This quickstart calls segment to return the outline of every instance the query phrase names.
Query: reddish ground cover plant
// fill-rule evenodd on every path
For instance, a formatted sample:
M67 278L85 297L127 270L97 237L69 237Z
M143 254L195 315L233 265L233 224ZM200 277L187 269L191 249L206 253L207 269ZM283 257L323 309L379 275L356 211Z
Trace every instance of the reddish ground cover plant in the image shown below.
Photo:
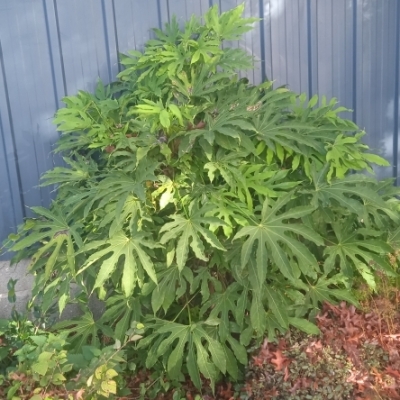
M372 297L362 303L364 308L359 310L343 302L338 305L325 303L320 313L316 318L316 322L321 332L321 336L310 336L293 329L274 343L265 339L260 348L255 351L249 364L245 380L242 387L228 382L218 384L214 395L205 380L202 394L188 380L178 392L188 400L199 399L210 400L214 399L229 400L235 399L258 400L308 399L359 400L392 400L400 399L400 313L398 309L400 295L397 291L394 298ZM138 396L141 388L154 384L149 374L142 373L131 382L132 393ZM176 389L165 392L160 391L156 399L182 399L174 396ZM128 400L139 397L127 397L122 400Z
M322 311L316 318L317 324L321 331L321 337L310 337L296 333L288 333L277 343L271 343L266 340L252 359L245 389L249 399L357 399L400 399L400 313L394 310L396 304L383 298L374 299L375 307L367 312L359 311L343 302L339 305L324 304ZM386 317L390 310L390 318Z

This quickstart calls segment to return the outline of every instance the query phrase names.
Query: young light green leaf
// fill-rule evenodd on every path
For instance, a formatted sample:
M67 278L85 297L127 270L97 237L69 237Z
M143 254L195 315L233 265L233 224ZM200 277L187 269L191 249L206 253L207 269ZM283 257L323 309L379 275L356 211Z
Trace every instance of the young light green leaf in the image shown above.
M160 122L163 127L168 129L169 128L171 123L168 111L164 109L160 111Z

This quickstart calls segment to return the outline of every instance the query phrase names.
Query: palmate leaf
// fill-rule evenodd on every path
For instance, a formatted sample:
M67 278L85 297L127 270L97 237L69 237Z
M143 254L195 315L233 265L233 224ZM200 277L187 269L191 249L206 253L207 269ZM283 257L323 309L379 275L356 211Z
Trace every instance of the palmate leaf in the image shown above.
M122 173L123 172L114 172L101 181L96 188L96 193L95 191L91 202L87 202L93 206L97 201L97 207L102 208L106 204L114 200L117 201L123 196L133 195L143 201L145 200L145 191L143 182L148 180L151 181L156 181L157 179L154 174L154 170L157 164L153 163L152 165L148 165L149 169L145 174L138 168L135 175ZM90 208L86 207L87 211Z
M192 137L196 137L200 136L206 139L212 146L215 142L222 147L231 151L233 146L242 150L244 149L249 152L255 152L255 148L253 143L249 138L247 132L254 132L255 128L249 120L248 117L249 112L246 110L247 98L241 98L240 95L235 95L230 98L225 99L208 110L205 116L205 128L197 130L192 133ZM216 107L219 114L215 115Z
M301 183L301 181L293 181L286 178L290 171L290 170L280 169L276 166L267 166L264 164L257 164L253 163L251 164L243 164L240 168L242 175L247 187L254 190L258 194L268 197L276 198L285 191L293 189Z
M65 262L65 257L60 254L60 258L55 262L54 269L57 273L52 275L50 280L41 270L46 263L46 259L43 258L35 264L35 279L32 291L32 300L34 301L40 299L40 312L44 315L53 307L58 304L59 316L63 311L70 298L71 284L74 278L74 274L71 274L71 271L69 267Z
M289 304L285 295L288 289L287 280L284 290L273 284L264 282L258 274L257 263L252 257L248 264L248 268L249 272L248 277L250 284L252 297L249 314L252 327L258 337L262 337L268 327L268 322L272 313L275 323L278 325L280 330L289 328ZM266 304L268 307L268 312L266 309Z
M114 236L107 240L94 241L86 245L81 249L81 253L87 253L96 250L93 254L90 255L78 273L82 272L97 262L100 268L96 272L96 280L93 289L102 287L106 281L117 268L121 268L121 287L126 297L131 296L136 285L142 286L144 279L145 272L153 282L157 282L157 279L153 262L146 249L151 249L163 247L152 240L148 233L140 231L133 231L131 237L126 236L123 232L116 233Z
M249 221L249 225L240 229L233 239L248 238L242 243L241 256L241 268L250 267L249 261L255 254L256 264L256 271L255 275L258 281L257 287L266 280L268 262L274 263L285 277L290 280L294 279L292 268L287 254L288 248L296 258L296 263L301 271L306 275L314 275L318 268L317 261L310 251L300 239L301 237L318 245L323 245L323 240L318 233L303 225L295 222L290 222L290 220L297 220L304 216L311 214L316 209L311 206L301 206L290 209L289 211L283 212L285 206L291 199L294 194L290 193L274 202L267 198L264 202L261 214L254 219Z
M287 91L279 92L277 90L268 93L265 97L266 105L260 108L253 119L254 126L260 140L266 142L264 143L274 151L277 144L284 148L289 149L297 154L303 154L302 146L314 150L316 155L325 153L323 143L320 139L322 129L304 123L294 122L289 122L282 111L282 107L278 102L286 101L288 102L293 93ZM325 138L330 137L325 133Z
M383 208L378 205L364 201L364 212L362 217L365 227L372 230L376 228L385 231L392 226L398 226L400 221L400 216L398 212L399 197L400 193L400 188L393 185L393 179L386 179L388 180L379 181L373 186L373 190L380 195L387 205L387 208Z
M69 335L69 341L74 345L74 349L78 350L88 343L90 343L95 346L100 346L100 341L98 336L99 330L105 335L110 337L114 336L113 330L99 321L95 321L93 315L90 311L86 311L84 315L78 318L71 320L67 320L59 322L53 326L53 330L62 330L67 335Z
M218 7L216 4L208 10L204 17L205 23L207 28L215 32L219 36L228 40L237 40L246 32L252 29L252 24L260 19L252 17L250 18L244 18L242 17L244 10L244 3L228 11L223 12L219 17L218 14Z
M204 165L204 169L208 171L208 175L210 182L214 182L216 175L216 171L220 174L228 185L233 188L239 185L245 185L244 178L238 168L239 165L242 158L246 157L249 153L241 152L235 152L235 153L224 151L223 149L219 149L213 159L209 162Z
M373 170L370 164L374 164L387 167L390 166L390 162L375 154L365 153L370 148L361 142L361 138L365 135L365 131L361 131L352 136L340 134L335 137L335 142L326 146L327 150L326 159L330 164L330 168L327 177L329 183L333 175L342 179L349 170L366 170L373 174Z
M206 213L206 216L214 216L221 220L223 220L225 224L222 227L225 237L227 238L231 237L234 231L234 227L238 225L245 226L247 222L246 218L242 215L247 213L249 215L250 213L246 205L238 202L233 202L229 199L232 198L236 199L235 193L223 192L216 193L211 195L211 202L217 206L213 209ZM210 224L209 229L214 232L219 228L219 225ZM236 209L241 208L240 212ZM231 205L234 204L234 207Z
M210 379L212 387L221 372L225 373L227 369L227 363L226 354L223 345L209 334L206 325L200 322L195 324L185 325L157 319L154 326L155 330L152 334L139 342L139 348L150 348L146 362L146 367L151 368L159 358L166 355L167 359L166 367L168 375L173 379L178 379L181 373L186 354L186 366L192 380L196 387L200 388L201 382L199 377L200 373L207 379Z
M396 210L395 207L391 207L391 201L386 201L387 208L383 208L374 204L364 202L364 206L363 207L364 211L362 215L362 221L366 227L372 230L378 228L384 232L391 226L398 226L400 220L400 216Z
M318 205L319 203L326 207L336 203L343 207L348 211L358 215L361 217L364 212L364 204L369 204L380 209L385 210L389 208L384 199L376 193L376 181L366 176L354 174L342 179L333 179L330 184L326 182L326 175L328 166L325 166L318 174L314 172L313 177L314 189L307 191L313 195L312 204Z
M352 296L351 292L347 289L338 289L337 287L338 283L342 280L342 276L335 276L329 279L325 276L320 277L316 283L307 285L308 288L305 299L305 304L312 304L315 308L319 307L320 303L326 302L334 304L338 301L346 301L357 306L358 304L357 300Z
M373 269L380 269L391 275L395 274L389 263L387 258L387 254L392 252L392 247L375 236L373 230L369 235L367 229L357 229L353 227L351 223L337 223L332 225L336 238L330 239L324 251L324 255L327 257L324 262L324 267L325 273L329 273L338 265L342 273L346 276L351 277L354 271L358 270L367 282L373 284L370 276Z
M40 246L34 253L30 254L32 260L29 268L32 272L39 260L43 257L47 258L45 265L45 279L49 278L58 259L64 259L72 274L75 274L75 256L74 241L78 246L82 246L82 240L78 232L81 224L75 223L72 228L68 222L68 216L62 208L55 204L51 211L42 207L32 207L33 212L42 218L36 219L31 219L26 221L23 227L29 234L29 235L17 240L15 244L11 247L11 251L21 251L33 246L33 248Z
M305 302L306 297L304 293L308 290L308 286L299 280L293 285L288 285L287 280L276 275L278 282L270 283L266 283L263 290L265 294L265 299L268 305L268 310L265 317L265 323L269 338L276 338L276 330L282 333L286 332L289 326L292 325L305 332L310 333L300 326L308 327L312 330L311 323L309 323L305 317L313 307L310 303ZM314 332L316 328L314 325ZM275 276L272 278L275 280Z
M226 71L230 71L235 72L238 70L245 70L251 68L252 65L254 65L254 58L250 56L246 52L239 48L225 48L222 55L220 55L219 63L222 68Z
M137 220L139 226L145 217L145 212L140 201L132 195L121 196L117 203L113 203L111 209L107 214L111 215L112 219L107 218L111 223L109 231L109 237L112 237L114 234L123 229L126 222L129 221L129 226L132 227L134 226L134 222ZM98 228L105 226L102 221ZM107 220L105 217L103 221Z
M135 229L135 225L141 227L144 220L149 220L146 208L140 200L134 196L126 193L121 195L118 199L111 200L100 208L95 209L94 212L99 221L97 228L98 230L102 230L109 226L108 234L110 238L116 233L123 230L125 228Z
M70 168L59 167L55 167L54 169L47 172L41 177L41 182L40 186L42 187L56 184L59 187L66 185L80 183L85 181L98 170L97 164L90 158L85 158L76 154L75 160L70 158L64 157L64 161Z
M181 298L186 292L189 285L192 285L193 281L193 275L192 270L186 267L181 270L176 266L171 266L163 270L157 275L158 285L152 290L151 301L153 312L155 313L162 307L165 313L167 311L175 299Z
M235 321L238 326L242 328L244 323L246 312L249 308L248 299L248 289L235 282L231 284L223 291L219 293L214 293L208 301L204 303L200 311L201 318L210 308L209 318L218 319L218 330L221 341L226 341L230 335L231 331L230 327L231 321Z
M115 293L105 301L105 310L98 322L104 325L113 325L115 324L113 337L123 342L126 333L129 328L132 321L140 321L142 318L141 299L139 296L127 298L123 293Z
M219 149L216 154L212 159L212 160L204 165L204 169L208 171L208 175L210 182L214 182L219 174L223 178L229 187L229 190L237 193L237 195L242 202L246 202L251 209L253 206L253 199L246 180L242 173L241 169L239 167L245 157L248 156L248 151L227 152L226 150Z
M363 160L362 152L369 147L361 143L359 139L363 134L363 132L358 132L353 136L349 136L341 134L337 135L334 142L326 146L327 151L326 158L330 165L330 166L327 176L327 182L331 181L332 176L336 176L338 178L344 178L348 171L352 169L355 170L365 169L369 172L374 172L367 162ZM389 166L388 162L386 166Z
M232 73L220 72L210 75L210 71L208 67L203 66L199 66L196 68L191 68L191 72L189 77L184 71L178 74L173 78L172 83L173 87L181 94L188 98L199 98L204 97L222 89L226 86L226 80L232 77Z
M233 227L236 225L242 225L240 226L246 225L246 219L240 214L233 209L221 202L218 203L218 207L208 213L207 212L207 216L214 216L224 221L225 225L222 228L225 236L228 238L233 235ZM210 224L210 230L214 232L214 231L218 229L218 225Z
M212 275L211 270L207 267L201 267L195 271L195 275L190 289L190 294L194 294L198 289L202 297L202 303L205 303L210 297L210 287L217 292L222 292L222 285L220 281L216 277Z
M193 201L189 207L189 215L176 214L170 217L174 220L166 224L160 229L160 234L163 234L160 240L160 244L166 244L172 240L177 242L175 251L176 257L176 264L181 271L184 267L188 258L189 250L189 245L197 258L206 261L208 260L205 252L205 248L202 238L212 247L225 252L225 249L216 236L208 229L202 226L203 224L224 226L224 221L214 217L205 217L204 214L211 210L214 206L205 206L201 208Z

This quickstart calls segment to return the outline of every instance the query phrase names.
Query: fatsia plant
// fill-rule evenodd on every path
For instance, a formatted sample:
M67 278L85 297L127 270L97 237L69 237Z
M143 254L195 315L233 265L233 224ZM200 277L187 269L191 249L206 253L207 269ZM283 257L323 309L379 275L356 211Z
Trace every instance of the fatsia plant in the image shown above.
M271 338L291 325L313 334L319 330L306 318L314 315L322 301L353 300L351 290L353 279L362 277L373 288L375 271L396 274L386 256L395 251L399 213L397 192L390 183L378 182L364 171L373 172L373 164L388 166L387 162L371 152L361 140L364 133L354 123L339 116L344 108L315 96L308 101L283 87L274 89L270 81L255 85L238 76L238 70L252 67L252 58L241 49L222 46L225 40L239 39L257 19L242 17L243 5L219 15L217 7L211 7L202 20L193 16L181 30L175 19L147 43L143 51L131 51L120 58L124 69L110 85L99 83L94 94L81 91L76 95L63 98L66 106L58 111L54 121L62 134L57 150L64 153L67 167L58 167L44 175L42 185L58 185L58 195L49 210L34 208L38 217L25 220L11 246L17 257L32 257L31 271L36 277L34 294L46 311L57 297L60 312L70 300L70 283L81 288L80 302L85 312L85 319L62 324L93 338L100 331L108 335L111 328L116 339L122 340L132 321L144 323L147 333L137 346L147 352L147 367L160 363L174 379L187 372L197 386L201 386L200 375L215 382L219 375L227 373L236 379L247 360L246 346L267 334ZM108 305L99 322L94 322L87 307L87 299L94 292Z

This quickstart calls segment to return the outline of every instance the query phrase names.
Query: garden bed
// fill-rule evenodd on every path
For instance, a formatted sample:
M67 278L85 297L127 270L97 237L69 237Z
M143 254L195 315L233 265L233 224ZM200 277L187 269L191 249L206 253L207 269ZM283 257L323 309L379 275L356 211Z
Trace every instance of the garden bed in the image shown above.
M187 400L195 399L198 394L203 400L220 399L264 399L278 400L291 399L305 400L332 399L341 400L382 399L393 400L400 399L400 314L398 307L399 293L394 302L384 298L376 298L364 303L364 312L343 302L339 305L324 304L322 311L315 320L321 331L321 336L310 336L297 330L292 330L275 342L265 339L261 347L254 352L248 367L244 384L220 383L214 396L209 388L201 395L189 381L181 392L185 392ZM148 374L142 373L131 380L132 397L125 397L121 400L139 399L141 384L146 386L155 385ZM160 393L155 399L174 399L174 389L166 393Z

